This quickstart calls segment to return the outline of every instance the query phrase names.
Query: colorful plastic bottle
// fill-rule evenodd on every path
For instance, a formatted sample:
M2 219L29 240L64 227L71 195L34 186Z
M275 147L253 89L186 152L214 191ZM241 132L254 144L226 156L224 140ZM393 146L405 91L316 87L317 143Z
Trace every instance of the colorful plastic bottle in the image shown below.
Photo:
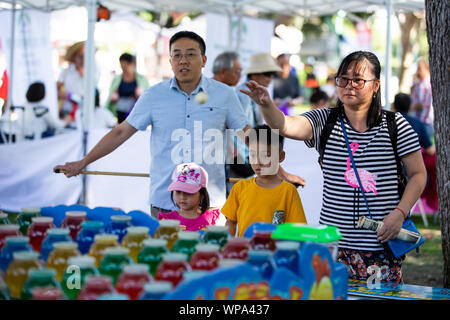
M5 273L9 265L13 260L13 253L20 251L34 251L29 243L29 238L22 236L9 236L4 239L6 243L4 247L0 252L0 269Z
M82 223L87 220L87 216L86 218L87 213L84 211L67 211L65 215L65 217L61 223L60 227L62 228L66 228L70 230L70 235L73 241L76 241L78 233L81 231L82 227Z
M67 241L65 242L57 242L53 244L54 249L53 249L48 257L46 265L48 268L52 268L57 271L56 278L61 282L63 278L64 273L66 269L69 264L69 258L81 255L77 248L77 243L72 241Z
M183 273L191 269L187 262L187 255L182 253L168 253L163 255L163 261L159 265L156 271L155 276L155 280L170 281L175 288L183 278Z
M50 288L36 288L32 290L32 300L64 300L63 292L62 292L60 288L48 287Z
M13 253L13 260L10 264L7 270L6 275L6 282L10 290L10 297L16 299L20 298L22 288L24 284L28 278L28 273L30 269L37 269L42 268L42 263L38 260L39 256L39 253L32 251L19 251Z
M99 221L84 221L82 224L82 229L78 234L76 240L78 244L78 249L83 255L88 253L92 244L94 243L96 234L104 233L103 225L104 226L103 222Z
M40 208L22 208L21 212L17 218L16 221L20 226L20 231L23 235L27 235L27 231L29 227L32 223L32 218L41 216L40 215Z
M21 300L28 300L32 299L32 293L33 289L40 287L41 288L56 288L60 289L60 284L56 278L56 270L52 269L45 268L43 269L29 269L29 275L27 280L24 284L21 291Z
M94 238L94 242L91 246L89 251L89 255L95 258L95 266L98 267L103 257L103 252L106 248L119 246L118 240L118 236L117 235L109 234L97 234Z
M129 249L131 253L129 253L134 262L137 262L139 252L143 249L143 241L149 237L149 227L138 227L127 227L127 233L123 239L121 245Z
M51 228L55 228L52 217L33 217L32 222L27 231L27 235L30 239L30 243L35 251L40 252L41 248L41 244L47 235L47 230Z
M5 246L6 242L5 238L9 236L22 236L22 235L19 229L20 229L20 226L16 224L9 224L7 225L0 225L0 251Z
M123 272L120 276L117 282L116 288L117 292L125 294L129 297L130 300L137 300L143 291L144 285L149 282L152 281L152 277L149 272L149 267L145 264L133 264L124 266Z
M249 244L249 239L241 237L230 237L227 242L227 244L223 247L222 252L222 257L225 259L235 259L246 260L248 256Z
M226 245L228 238L228 228L225 226L223 226L209 225L204 235L203 236L202 240L204 243L217 244L222 248Z
M271 238L271 235L273 231L265 230L256 230L255 229L254 234L250 240L250 248L254 250L268 250L275 251L276 247L275 244L275 240Z
M173 285L171 282L167 281L152 281L154 282L146 283L144 286L143 292L140 297L140 300L160 300L164 298L164 296L172 291Z
M54 250L53 244L57 242L63 242L72 241L72 238L70 237L70 233L69 229L57 228L52 228L47 230L47 235L43 242L42 241L41 250L41 258L42 258L44 262L46 262L50 253Z
M8 215L0 210L0 225L11 224L10 220L8 219Z
M78 256L69 258L68 262L68 266L65 271L63 277L61 284L62 289L66 296L71 300L77 299L79 294L81 290L85 284L86 277L94 275L99 275L99 273L95 266L95 258L88 256Z
M145 264L149 266L149 270L152 276L155 276L156 270L162 259L162 255L169 252L167 246L167 240L161 239L154 239L150 238L143 241L144 248L140 252L138 256L138 263Z
M270 280L275 269L275 265L272 258L272 251L268 250L254 250L250 249L248 253L248 257L247 264L248 264L256 269L266 281L270 281Z
M104 256L99 265L98 271L99 269L100 274L111 277L113 285L115 286L120 275L123 271L123 267L126 265L134 263L133 262L129 255L129 249L122 247L113 247L111 248L106 248L104 251Z
M113 301L122 300L130 300L128 296L126 294L114 293L112 294L103 294L97 297L97 300L115 300Z
M159 225L154 234L153 237L154 238L167 240L167 246L169 250L172 250L172 248L177 239L180 224L180 220L170 219L159 220Z
M172 248L172 252L176 252L185 253L187 256L188 262L195 251L196 250L195 248L198 243L199 245L199 235L201 235L197 232L189 231L182 231L178 232L178 238L176 242L174 244Z
M0 276L0 301L5 300L10 300L9 291L9 289L2 276Z
M131 216L121 215L115 215L111 216L111 221L107 228L108 233L117 235L119 243L122 243L123 238L124 238L127 233L127 228L132 226L132 221L131 223L132 218Z
M300 243L291 241L279 241L275 244L277 248L273 255L274 261L277 267L284 267L296 274L298 274L299 270L299 251Z
M112 280L110 277L101 275L99 276L87 276L85 284L81 290L78 296L77 300L97 300L99 296L106 294L115 294L116 292L112 284Z
M195 252L192 256L189 263L193 270L204 270L209 271L213 270L218 267L220 258L219 249L220 249L219 245L215 244L198 244L195 248Z

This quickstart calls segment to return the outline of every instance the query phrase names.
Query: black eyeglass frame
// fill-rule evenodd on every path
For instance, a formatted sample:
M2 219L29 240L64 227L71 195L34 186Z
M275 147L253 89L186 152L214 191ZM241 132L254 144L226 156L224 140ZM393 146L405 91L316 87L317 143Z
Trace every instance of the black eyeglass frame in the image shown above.
M368 80L360 78L354 78L350 79L350 78L336 76L335 79L335 83L337 87L343 88L347 87L349 81L351 81L351 86L356 89L361 89L365 87L365 85L367 82L379 80L379 79L376 78L372 79L368 79ZM340 79L341 79L345 80L345 84L341 86L338 83ZM362 84L359 84L355 81L363 81Z

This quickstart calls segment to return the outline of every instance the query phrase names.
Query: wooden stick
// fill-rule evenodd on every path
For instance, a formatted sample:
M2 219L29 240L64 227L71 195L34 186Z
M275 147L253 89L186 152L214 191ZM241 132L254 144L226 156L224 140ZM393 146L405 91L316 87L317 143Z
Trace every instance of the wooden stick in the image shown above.
M150 175L149 174L141 173L137 173L119 172L115 172L95 171L80 171L80 174L99 175L123 176L138 177L150 177ZM243 179L239 178L230 178L226 181L233 182L237 182ZM65 170L59 169L58 169L53 172L57 173L65 173Z

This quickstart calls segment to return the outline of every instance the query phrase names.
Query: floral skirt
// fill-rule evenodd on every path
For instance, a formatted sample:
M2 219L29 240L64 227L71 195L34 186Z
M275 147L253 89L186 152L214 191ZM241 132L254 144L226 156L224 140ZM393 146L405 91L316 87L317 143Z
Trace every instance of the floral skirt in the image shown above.
M372 275L376 272L376 277L378 277L381 282L388 282L403 283L402 267L402 263L405 257L396 258L386 251L364 251L338 248L337 261L346 265L349 273L349 278L353 280L362 280L366 281Z

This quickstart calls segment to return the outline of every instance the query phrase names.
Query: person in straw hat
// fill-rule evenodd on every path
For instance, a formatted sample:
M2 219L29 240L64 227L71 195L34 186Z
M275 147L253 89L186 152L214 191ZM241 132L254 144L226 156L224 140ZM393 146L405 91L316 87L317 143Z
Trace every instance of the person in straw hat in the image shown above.
M70 117L72 121L75 121L76 110L80 108L79 104L81 103L84 92L84 64L85 42L81 41L75 43L68 48L65 55L65 60L69 62L69 67L62 71L58 80L57 81L58 100L62 100L62 105L60 105L60 117L63 118ZM95 82L97 83L99 77L97 72L95 72Z
M257 53L250 56L248 68L244 72L247 76L247 81L253 80L264 87L268 88L277 72L282 72L281 68L276 63L272 56L267 53ZM246 89L245 84L241 84L237 89L239 99L248 117L249 122L252 127L263 124L263 120L257 104L251 100L248 96L240 92L239 89Z
M57 83L58 99L63 101L61 106L60 104L60 117L65 118L71 116L73 121L77 107L84 90L83 86L84 66L84 41L81 41L74 44L67 49L64 59L69 62L68 68L61 73Z

